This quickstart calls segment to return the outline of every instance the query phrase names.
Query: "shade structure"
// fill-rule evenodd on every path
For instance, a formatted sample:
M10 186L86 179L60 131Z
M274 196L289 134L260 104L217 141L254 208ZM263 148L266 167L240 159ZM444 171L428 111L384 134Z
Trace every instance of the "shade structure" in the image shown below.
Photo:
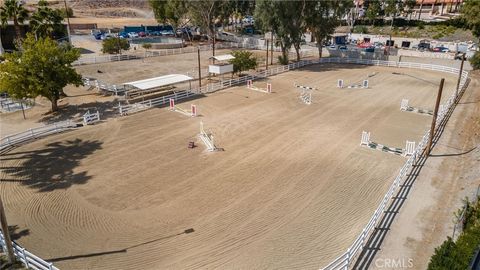
M124 85L132 86L132 87L143 90L151 89L160 87L179 83L188 81L193 80L193 78L186 75L178 74L171 74L169 75L168 75L157 77L142 80L124 83Z

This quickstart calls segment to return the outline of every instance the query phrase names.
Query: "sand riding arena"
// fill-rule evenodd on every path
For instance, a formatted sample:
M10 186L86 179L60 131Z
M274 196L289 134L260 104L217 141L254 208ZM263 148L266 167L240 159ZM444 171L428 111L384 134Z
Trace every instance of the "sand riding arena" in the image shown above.
M167 106L111 119L101 123L46 137L18 147L3 155L1 192L11 224L25 233L16 241L37 255L63 269L317 269L327 265L345 251L361 232L407 158L404 153L407 141L419 142L432 121L432 115L418 112L433 110L440 78L446 78L442 103L455 91L458 75L418 69L346 64L322 64L309 66L253 82L254 87L239 85L184 101L177 101L174 105L186 111L195 105L196 117L175 112ZM370 140L387 147L381 151L360 145L363 130L370 133ZM200 136L200 121L207 136L213 135L216 151L208 151ZM400 110L402 99L408 99L408 105L419 110ZM271 91L254 91L266 89L268 83Z

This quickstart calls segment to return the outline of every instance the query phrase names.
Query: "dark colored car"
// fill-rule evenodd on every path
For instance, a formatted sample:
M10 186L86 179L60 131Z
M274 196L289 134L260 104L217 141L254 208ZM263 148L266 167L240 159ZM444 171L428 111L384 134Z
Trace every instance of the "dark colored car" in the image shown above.
M445 47L441 46L437 46L439 47L436 47L432 50L435 52L449 52L449 49Z
M365 47L365 52L372 53L376 52L375 51L375 47L367 47L366 49Z

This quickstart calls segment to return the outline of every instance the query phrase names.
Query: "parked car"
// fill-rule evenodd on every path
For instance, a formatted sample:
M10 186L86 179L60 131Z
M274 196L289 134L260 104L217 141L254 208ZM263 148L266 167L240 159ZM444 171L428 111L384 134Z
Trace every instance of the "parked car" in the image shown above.
M328 48L328 49L335 50L337 49L336 45L332 44L333 45L329 45Z
M372 53L376 52L375 51L375 47L372 46L370 47L365 48L365 52Z
M255 20L254 20L253 16L245 16L242 20L243 23L246 24L254 24Z
M138 38L139 35L135 32L129 32L128 34L129 38Z
M142 31L143 32L139 32L138 35L140 37L145 37L148 35L146 33Z
M124 32L120 32L118 35L119 38L129 38L129 37L128 33Z
M347 51L348 50L347 46L343 45L342 45L337 48L341 51Z
M97 33L93 35L96 40L101 40L102 38L102 36L103 34L99 32L100 33Z
M433 52L443 52L445 53L451 51L447 48L442 46L437 46L439 47L435 47L433 50Z
M163 36L169 36L174 35L174 32L171 30L162 30L161 33Z

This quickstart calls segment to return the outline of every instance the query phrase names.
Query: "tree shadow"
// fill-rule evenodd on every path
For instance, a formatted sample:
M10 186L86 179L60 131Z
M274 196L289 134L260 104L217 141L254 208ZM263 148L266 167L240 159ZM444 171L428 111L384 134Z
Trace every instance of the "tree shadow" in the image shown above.
M21 237L29 235L30 233L29 229L25 229L18 231L19 230L19 226L17 225L9 225L8 228L8 232L9 230L11 240L14 241L20 239Z
M97 150L101 148L102 142L96 141L83 141L79 139L48 143L45 148L39 150L9 153L7 159L17 159L14 166L8 166L4 161L0 168L7 176L11 176L11 179L5 178L1 179L0 182L18 182L31 188L38 189L39 192L47 192L59 189L65 189L77 184L84 184L92 177L87 175L87 171L79 172L73 171L79 165L80 161Z
M117 108L118 104L118 100L112 100L114 101L97 102L93 102L85 103L77 105L63 104L65 105L59 105L59 110L54 113L50 112L44 115L37 121L49 124L61 121L72 120L77 120L81 121L84 114L88 111L92 113L99 111L101 120L104 120L118 116L118 112Z

